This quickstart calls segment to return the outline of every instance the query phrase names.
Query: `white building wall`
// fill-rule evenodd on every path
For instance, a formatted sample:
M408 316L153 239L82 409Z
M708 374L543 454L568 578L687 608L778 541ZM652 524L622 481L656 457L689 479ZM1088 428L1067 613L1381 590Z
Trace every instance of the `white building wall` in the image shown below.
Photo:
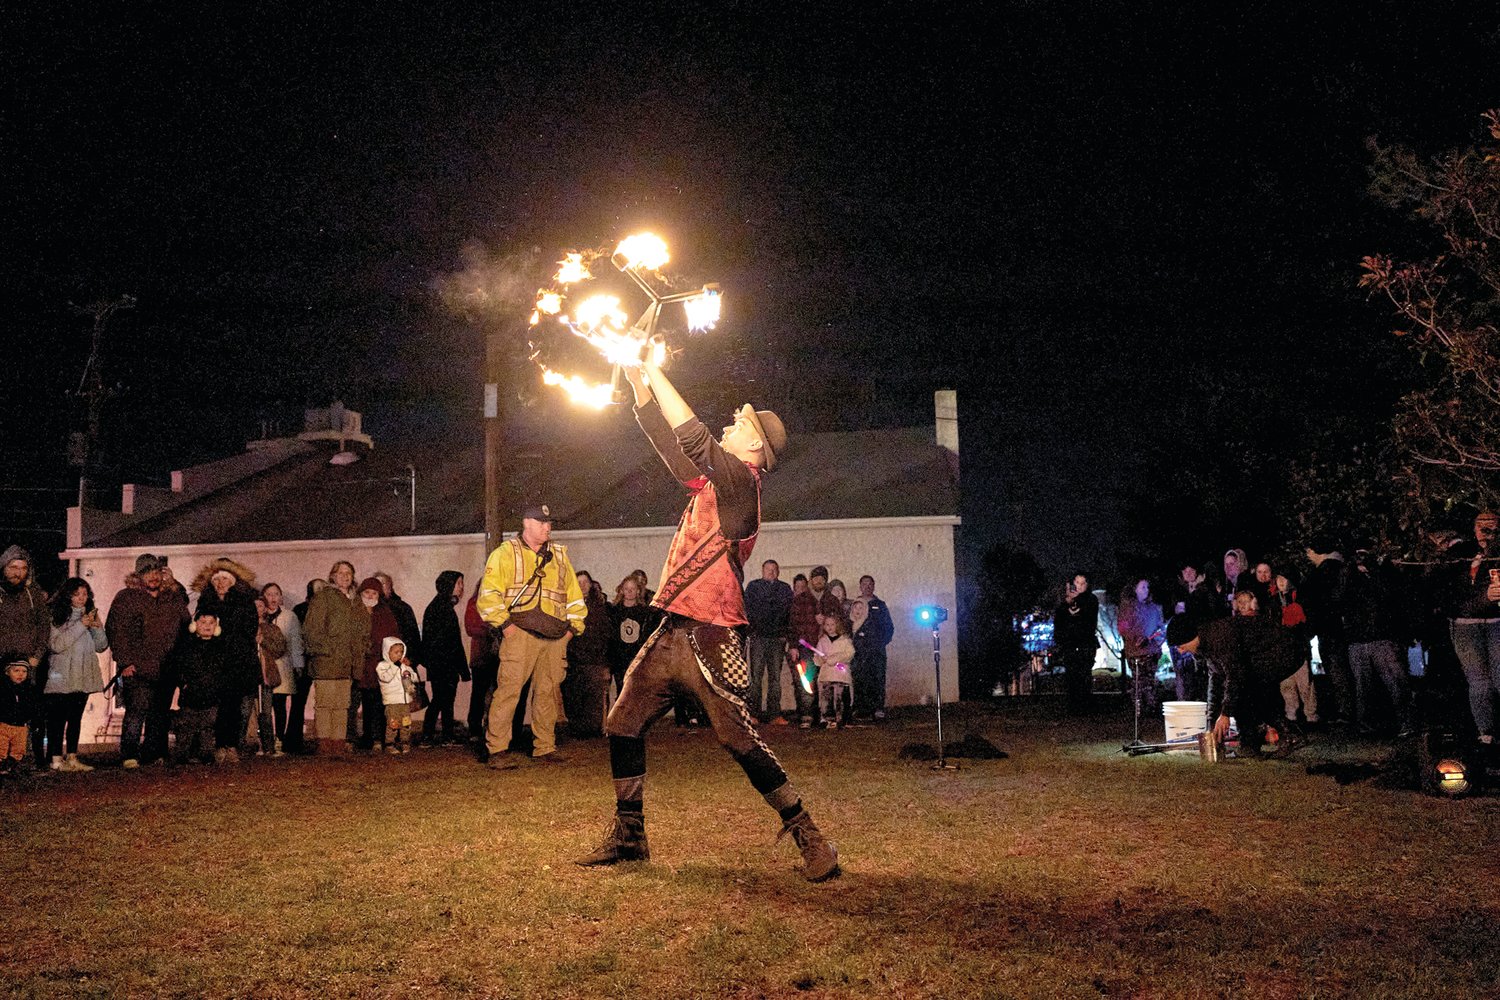
M951 702L958 698L957 616L953 534L956 516L772 523L764 524L746 576L756 577L764 559L778 560L784 580L822 564L855 595L861 574L876 577L876 594L887 602L897 629L888 650L887 703L893 706L921 703L934 697L932 632L914 625L915 608L937 603L954 613L941 628L943 699ZM401 595L420 617L433 595L433 582L440 571L453 568L465 574L468 595L478 583L486 557L482 534L198 545L123 549L76 549L63 553L63 558L78 559L79 572L91 585L104 615L141 551L167 557L178 580L189 586L202 566L217 556L229 556L252 569L259 584L274 581L281 585L289 605L301 602L308 579L325 578L335 559L349 559L361 579L381 569L391 574ZM674 527L554 532L554 539L566 545L576 569L588 570L612 598L617 583L635 568L645 569L653 587L657 584ZM86 738L106 722L103 698L91 698L83 726ZM455 712L462 718L467 709L469 684L461 685ZM790 676L784 677L783 708L793 706ZM108 652L100 657L103 676L114 676Z

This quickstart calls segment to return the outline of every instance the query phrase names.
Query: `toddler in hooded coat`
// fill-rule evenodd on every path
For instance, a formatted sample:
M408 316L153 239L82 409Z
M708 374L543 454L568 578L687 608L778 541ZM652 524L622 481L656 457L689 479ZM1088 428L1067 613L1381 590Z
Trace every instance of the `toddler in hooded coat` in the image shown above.
M382 640L383 657L376 668L386 719L386 752L393 754L409 752L410 744L411 718L409 704L416 677L415 672L406 659L406 647L401 639L389 635Z
M0 676L0 775L7 775L18 769L25 758L30 722L37 716L38 700L35 687L31 680L29 664L23 660L6 665L4 676Z

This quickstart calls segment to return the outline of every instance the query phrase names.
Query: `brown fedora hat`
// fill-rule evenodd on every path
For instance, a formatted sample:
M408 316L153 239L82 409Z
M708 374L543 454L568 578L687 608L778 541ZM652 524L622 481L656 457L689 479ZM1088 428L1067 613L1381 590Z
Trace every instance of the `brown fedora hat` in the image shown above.
M787 442L787 435L783 422L772 410L756 410L748 403L741 408L740 413L750 421L763 445L764 464L767 471L772 470L776 463L778 454L785 449Z

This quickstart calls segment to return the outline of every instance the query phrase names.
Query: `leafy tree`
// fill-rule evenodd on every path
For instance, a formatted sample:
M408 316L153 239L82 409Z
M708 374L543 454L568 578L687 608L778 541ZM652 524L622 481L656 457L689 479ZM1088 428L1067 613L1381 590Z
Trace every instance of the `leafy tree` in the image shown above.
M1360 285L1392 303L1401 326L1393 332L1409 341L1420 357L1423 383L1403 397L1395 414L1393 443L1398 499L1408 510L1407 521L1423 522L1463 504L1490 506L1500 499L1500 299L1500 112L1500 108L1483 114L1489 138L1474 147L1451 150L1428 159L1400 145L1385 146L1371 139L1373 158L1371 192L1381 201L1421 222L1429 243L1425 255L1402 261L1384 254L1364 257Z

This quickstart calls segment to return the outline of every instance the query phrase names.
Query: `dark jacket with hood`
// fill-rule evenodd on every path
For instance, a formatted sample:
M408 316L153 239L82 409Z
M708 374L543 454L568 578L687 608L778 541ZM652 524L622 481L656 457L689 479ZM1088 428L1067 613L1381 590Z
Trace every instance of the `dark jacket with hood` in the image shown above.
M225 661L221 681L223 694L227 695L237 692L243 695L254 694L261 683L262 677L257 638L260 624L255 606L254 574L241 564L226 558L219 558L206 565L194 582L194 588L200 592L196 613L210 611L217 616L225 649ZM212 576L222 570L227 571L236 578L234 583L221 598L211 583Z
M30 554L18 545L11 545L0 556L0 569L11 561L23 560L28 568L27 576L20 585L13 585L0 575L0 666L15 660L29 660L36 664L40 663L47 650L51 621L46 595L34 581Z
M24 726L37 717L40 699L36 686L29 676L18 683L11 680L8 674L0 674L0 723L13 726Z
M571 640L566 652L566 658L569 664L583 666L596 666L605 664L608 645L612 628L609 607L599 587L595 584L584 596L586 611L583 633Z
M434 682L451 685L469 678L469 669L453 593L455 587L462 574L451 570L440 573L435 582L435 595L424 610L421 639L423 659L428 678Z
M117 672L134 665L137 677L146 683L155 683L161 675L163 665L188 620L186 596L181 587L161 588L154 597L146 588L139 575L132 573L125 578L125 587L112 599L106 622L106 635Z
M419 628L415 612L411 605L404 601L395 590L393 584L391 594L383 599L396 619L400 636L407 649L406 657L413 665L425 664L426 651L423 647L424 637L423 633Z
M172 655L171 669L175 682L180 689L179 702L185 708L196 710L212 708L219 704L222 695L226 666L226 646L222 634L204 640L192 630L184 632Z

